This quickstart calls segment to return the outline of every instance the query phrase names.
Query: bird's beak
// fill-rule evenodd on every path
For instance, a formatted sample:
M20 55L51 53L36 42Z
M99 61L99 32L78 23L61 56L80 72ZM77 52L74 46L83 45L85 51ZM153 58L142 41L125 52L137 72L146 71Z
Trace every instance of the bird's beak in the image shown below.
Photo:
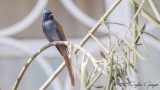
M53 14L51 14L47 17L53 16Z
M53 14L52 14L49 16L53 16Z

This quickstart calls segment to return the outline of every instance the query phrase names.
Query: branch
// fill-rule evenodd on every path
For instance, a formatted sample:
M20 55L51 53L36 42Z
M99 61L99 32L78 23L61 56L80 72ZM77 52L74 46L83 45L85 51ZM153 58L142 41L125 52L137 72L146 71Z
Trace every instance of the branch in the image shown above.
M155 5L153 0L148 0L149 3L152 9L156 16L159 21L160 21L160 15L156 6Z
M89 57L95 67L98 67L98 71L102 72L105 76L106 75L108 74L100 68L99 69L97 62L96 64L97 61L88 51L78 45L72 43L73 47L83 52L85 55ZM53 74L43 85L40 89L41 90L45 90L47 86L48 87L52 81L57 77L54 76L58 74ZM67 42L65 41L63 44L68 45L72 44L69 42ZM60 73L61 72L58 68L55 72ZM52 43L51 42L51 44L52 44ZM60 65L60 67L61 67L61 66Z
M13 88L12 86L12 90L17 90L19 84L26 70L31 63L41 52L50 47L53 46L65 43L62 41L58 41L56 42L50 43L40 49L34 54L33 53L33 57L32 55L27 62L23 67L20 73L19 74L17 79L16 82L15 81Z
M118 0L110 7L112 8L109 8L107 12L102 16L96 24L89 32L82 40L79 45L80 46L82 47L88 40L91 36L90 35L90 34L91 33L92 34L97 31L98 27L100 26L102 21L106 19L111 13L118 5L121 1L122 0ZM76 50L76 54L78 51L79 50Z
M14 85L12 89L15 90L17 89L20 82L25 72L33 60L43 51L52 46L64 44L62 45L68 45L68 46L72 43L65 41L56 41L54 42L53 42L49 44L46 45L40 49L34 54L32 55L34 56L31 56L25 65L22 69ZM83 48L78 45L74 44L73 45L74 47L82 51L85 55L89 57L95 67L97 67L96 59L87 51ZM99 68L98 69L100 72L101 70L103 74L107 74ZM59 70L55 70L59 73L62 71ZM48 85L50 84L48 83L47 83Z

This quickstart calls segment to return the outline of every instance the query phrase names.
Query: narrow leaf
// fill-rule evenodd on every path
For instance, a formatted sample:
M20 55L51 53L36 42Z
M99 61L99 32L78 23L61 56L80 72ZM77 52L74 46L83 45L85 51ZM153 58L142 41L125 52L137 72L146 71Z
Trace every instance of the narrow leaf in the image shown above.
M70 46L71 59L74 67L79 80L80 80L81 84L82 83L81 78L81 74L80 70L76 57L74 50L74 47L72 42Z

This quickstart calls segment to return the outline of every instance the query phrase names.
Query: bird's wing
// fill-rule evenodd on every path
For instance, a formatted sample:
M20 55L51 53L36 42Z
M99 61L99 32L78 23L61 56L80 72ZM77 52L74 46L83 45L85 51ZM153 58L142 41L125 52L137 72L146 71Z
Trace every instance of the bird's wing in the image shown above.
M58 30L57 28L57 33L59 36L61 40L66 40L66 37L63 31L63 29L59 23L59 22L55 20L55 22L57 26Z
M63 31L63 29L59 23L57 23L59 22L55 20L56 25L57 27L56 32L57 30L57 35L59 36L60 40L65 41L66 41L66 37ZM60 52L63 57L63 52L60 50L59 46L56 46L57 48ZM62 45L64 46L66 51L68 52L68 50L66 45Z

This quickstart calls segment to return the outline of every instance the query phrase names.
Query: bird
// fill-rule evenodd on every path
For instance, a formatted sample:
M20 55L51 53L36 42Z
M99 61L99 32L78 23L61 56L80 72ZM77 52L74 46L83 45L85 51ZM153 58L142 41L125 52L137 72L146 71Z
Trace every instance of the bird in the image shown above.
M66 37L63 31L63 29L59 22L56 20L55 20L53 15L51 11L49 10L44 10L42 13L43 17L42 22L42 26L43 32L45 36L48 40L49 42L60 41L66 41ZM56 45L56 47L60 53L63 57L65 61L69 74L71 81L72 86L74 86L75 85L73 72L70 61L68 55L68 49L66 45Z

